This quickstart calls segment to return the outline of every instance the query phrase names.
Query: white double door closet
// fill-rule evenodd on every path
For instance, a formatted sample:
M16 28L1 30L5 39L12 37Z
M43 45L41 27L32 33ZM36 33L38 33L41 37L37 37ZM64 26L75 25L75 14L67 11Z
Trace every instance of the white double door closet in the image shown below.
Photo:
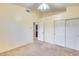
M61 20L55 21L55 44L63 46L69 48L77 50L79 50L79 19L71 19L69 20L68 20L64 21L66 20Z
M49 19L47 22L39 23L38 26L38 40L44 41L52 44L57 44L58 45L65 46L65 21L64 20L58 21L54 21L50 22Z
M65 47L77 50L79 50L79 19L73 19L71 20L65 20L67 21L63 20L56 20L53 22L50 23L52 24L48 23L42 23L44 24L40 26L40 29L42 30L38 30L41 32L37 32L40 33L39 37L41 37L40 40L39 38L40 41L42 37L42 42L43 41L53 44L59 45ZM39 25L38 24L38 26L39 26ZM42 26L42 27L41 28L41 26ZM39 28L38 27L38 29L39 29Z

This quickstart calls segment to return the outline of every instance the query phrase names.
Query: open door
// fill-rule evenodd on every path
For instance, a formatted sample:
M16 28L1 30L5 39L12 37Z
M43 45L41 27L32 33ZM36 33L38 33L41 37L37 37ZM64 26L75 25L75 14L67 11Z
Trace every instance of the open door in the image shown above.
M43 41L44 41L44 24L42 23L38 23L38 40Z
M38 24L34 22L33 23L33 39L36 40L38 39Z

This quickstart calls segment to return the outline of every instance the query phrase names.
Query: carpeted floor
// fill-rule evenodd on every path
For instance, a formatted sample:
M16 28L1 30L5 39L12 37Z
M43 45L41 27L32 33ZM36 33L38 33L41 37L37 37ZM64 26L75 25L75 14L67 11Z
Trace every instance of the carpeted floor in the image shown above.
M59 46L51 44L44 42L38 41L36 41L30 44L28 44L24 46L11 50L0 54L2 56L73 56L71 55L75 56L79 56L79 51L78 51L71 49Z

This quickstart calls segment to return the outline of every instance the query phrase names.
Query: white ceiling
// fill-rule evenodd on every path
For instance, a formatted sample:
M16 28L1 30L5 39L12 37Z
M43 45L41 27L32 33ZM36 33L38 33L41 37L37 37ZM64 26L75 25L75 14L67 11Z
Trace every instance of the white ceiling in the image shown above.
M76 6L74 5L78 6L79 4L79 3L45 3L48 4L51 9L52 10L64 8L71 6ZM22 6L26 8L27 7L34 10L39 10L37 9L38 7L41 3L16 3L16 5Z

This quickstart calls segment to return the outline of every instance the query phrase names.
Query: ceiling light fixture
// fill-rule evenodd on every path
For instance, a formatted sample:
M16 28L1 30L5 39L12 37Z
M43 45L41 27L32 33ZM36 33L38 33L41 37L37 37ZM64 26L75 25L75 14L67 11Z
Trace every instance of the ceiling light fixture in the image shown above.
M48 4L42 3L38 8L38 10L45 11L46 11L51 8L47 5Z

